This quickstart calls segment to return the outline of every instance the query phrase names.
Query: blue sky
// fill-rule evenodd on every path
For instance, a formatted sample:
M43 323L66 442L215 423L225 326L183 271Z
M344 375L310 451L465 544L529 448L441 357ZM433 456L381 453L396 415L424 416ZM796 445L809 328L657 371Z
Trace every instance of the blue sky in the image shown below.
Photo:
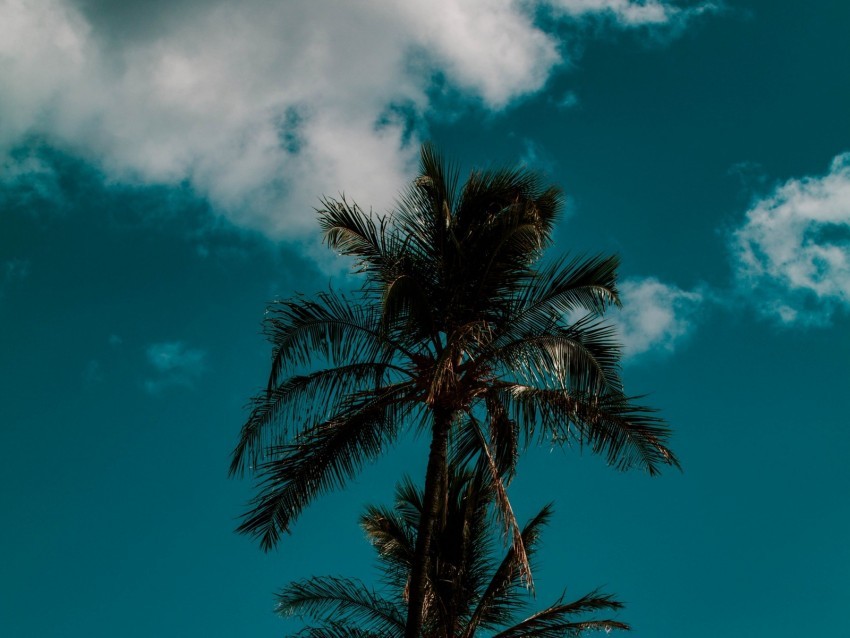
M263 382L269 355L259 329L267 301L356 283L320 242L313 211L320 195L345 195L383 212L413 173L420 141L432 140L464 167L525 163L564 188L570 199L552 253L619 253L625 310L612 316L626 347L625 377L630 393L646 393L676 430L672 444L685 469L656 478L615 471L580 450L530 450L510 493L521 518L554 500L556 515L542 542L538 602L604 585L628 604L620 617L635 626L634 637L783 637L836 633L850 600L850 476L846 400L850 384L850 4L840 1L486 0L420 3L121 2L109 0L0 0L0 435L2 439L0 626L7 637L275 636L297 626L272 615L272 593L290 580L320 573L375 578L371 552L355 521L364 504L387 502L402 471L422 475L425 440L406 440L349 486L318 501L270 555L232 532L252 491L250 482L226 479L227 462L250 397Z

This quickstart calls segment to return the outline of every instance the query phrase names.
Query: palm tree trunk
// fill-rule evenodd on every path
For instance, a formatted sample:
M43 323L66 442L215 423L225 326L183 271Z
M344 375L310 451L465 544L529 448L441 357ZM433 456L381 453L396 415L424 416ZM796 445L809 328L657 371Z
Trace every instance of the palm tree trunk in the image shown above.
M422 512L417 533L414 559L412 567L409 588L407 621L405 631L405 638L419 638L423 621L423 609L429 552L434 522L440 511L440 503L447 485L446 479L448 436L452 419L451 411L435 408L433 412L433 429L423 497Z

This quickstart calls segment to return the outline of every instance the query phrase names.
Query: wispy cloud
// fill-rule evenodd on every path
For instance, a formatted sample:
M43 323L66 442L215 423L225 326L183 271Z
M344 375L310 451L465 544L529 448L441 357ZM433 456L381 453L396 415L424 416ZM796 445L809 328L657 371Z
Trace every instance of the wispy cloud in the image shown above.
M613 14L612 29L650 24L674 26L696 9L680 9L673 2L610 0L492 0L415 2L271 3L259 0L240 2L118 3L106 10L105 4L66 0L0 0L0 155L32 134L97 164L109 178L127 182L189 184L233 222L294 239L313 229L313 208L319 195L341 192L378 209L388 206L413 169L423 117L435 110L434 95L452 94L496 111L542 89L555 71L565 65L567 53L554 31L534 20L539 8L549 8L557 23Z
M556 10L577 18L606 19L613 20L622 27L668 26L678 30L685 27L689 21L705 13L714 13L720 11L722 7L721 2L699 2L684 6L660 0L552 0L548 3Z
M837 308L850 310L850 152L835 157L826 175L788 180L767 196L755 202L747 212L743 224L732 233L730 242L740 291L765 314L785 324L827 324Z
M3 120L6 112L4 96L0 95L0 207L7 211L14 210L32 216L41 215L47 203L51 211L58 212L64 209L62 198L63 192L60 176L52 162L44 157L44 147L25 147L9 149L3 136L4 124ZM0 91L3 90L2 65L0 65ZM0 59L2 59L2 43L0 43ZM2 24L0 24L0 37L2 37Z
M540 144L532 139L528 138L523 140L523 151L519 159L520 164L534 170L549 174L553 172L556 167L556 162L552 154Z
M612 313L612 321L617 326L624 349L624 359L631 360L646 354L671 353L695 328L699 313L706 299L705 293L697 290L688 291L650 277L641 279L635 278L625 280L620 285L623 308L618 312Z
M153 394L157 394L168 388L177 386L192 387L197 379L206 371L206 352L200 349L192 348L180 341L152 343L146 350L146 355L149 363L154 370L154 376L145 380L144 386L147 391Z
M83 376L84 384L89 387L98 385L104 381L103 365L97 360L93 359L88 361L84 369Z
M573 109L579 106L580 102L579 96L575 91L569 90L562 95L556 102L558 107L564 110Z
M29 276L31 264L29 260L14 258L0 263L0 299L2 299L7 289L11 286L25 279Z

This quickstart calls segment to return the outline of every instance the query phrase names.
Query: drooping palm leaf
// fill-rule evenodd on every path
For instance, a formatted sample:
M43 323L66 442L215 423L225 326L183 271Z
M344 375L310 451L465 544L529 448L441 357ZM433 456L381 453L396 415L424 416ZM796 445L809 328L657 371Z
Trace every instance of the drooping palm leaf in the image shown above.
M259 474L262 478L259 492L238 531L250 534L258 539L263 549L267 551L275 545L283 532L288 531L290 524L318 494L340 487L359 470L363 463L377 457L387 445L393 442L398 433L398 426L409 413L417 409L417 405L409 400L410 384L400 384L394 387L383 389L380 394L359 397L339 414L316 426L304 430L290 443L273 450L274 457L260 466Z
M231 474L243 472L246 462L255 463L263 451L274 445L282 445L288 433L288 425L322 422L339 411L352 395L370 389L384 387L387 373L394 372L400 377L409 376L407 371L387 363L367 361L317 371L304 375L294 375L273 389L258 394L252 401L253 406L248 419L242 429L238 443L232 455ZM275 428L275 432L270 435L269 430Z
M679 466L678 460L665 444L670 432L664 421L657 416L656 410L636 403L642 397L627 397L617 392L600 395L588 395L573 393L566 389L542 389L520 384L505 383L497 390L497 394L511 417L526 426L527 431L534 431L536 425L541 436L560 443L575 441L590 448L593 452L605 454L610 464L622 470L637 466L645 469L652 475L659 473L662 465Z
M393 632L400 633L404 629L405 615L402 606L384 599L361 582L353 579L330 577L314 577L307 580L290 583L277 597L276 611L282 615L301 615L338 623L343 622L385 635Z
M622 604L616 601L609 595L604 595L593 592L571 603L558 602L526 619L510 628L494 635L493 638L526 638L530 637L547 638L560 638L566 636L579 636L589 630L601 630L607 633L614 629L627 630L631 628L626 624L612 619L573 621L571 617L582 613L622 609Z
M480 596L476 607L468 623L465 635L471 638L479 627L493 628L508 622L526 605L526 593L518 585L521 581L522 561L515 548L511 547L493 574L486 588ZM535 552L541 529L550 519L552 514L551 505L547 505L522 528L522 546L526 553L526 561Z

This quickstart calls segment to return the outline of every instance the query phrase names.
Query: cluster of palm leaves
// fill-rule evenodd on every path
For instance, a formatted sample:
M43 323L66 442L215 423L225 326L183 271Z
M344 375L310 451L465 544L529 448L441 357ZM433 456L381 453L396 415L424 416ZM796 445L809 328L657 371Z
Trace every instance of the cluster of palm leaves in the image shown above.
M233 455L231 473L250 469L259 479L258 493L239 528L270 550L317 495L339 487L411 429L429 433L430 448L408 582L406 638L421 636L434 531L450 488L449 448L485 467L499 517L509 535L523 578L531 579L526 542L512 513L506 490L522 448L534 442L582 445L622 469L639 466L653 474L677 461L665 444L670 431L655 412L624 392L619 367L621 352L612 329L601 320L605 310L618 303L616 257L544 260L562 204L562 194L525 169L473 172L461 187L456 172L429 145L422 149L420 175L401 196L392 214L370 214L344 199L325 199L318 217L329 248L354 259L363 285L353 293L329 292L277 302L270 308L264 325L273 348L268 386L257 394Z
M513 547L498 561L496 552L501 542L493 536L492 511L495 495L487 475L477 470L459 470L454 464L449 474L448 499L434 528L426 576L422 631L423 638L471 638L482 632L497 638L578 636L589 630L629 629L624 623L611 619L587 619L586 614L620 609L622 605L608 595L592 592L569 603L562 598L545 608L522 618L530 594L522 575L522 562ZM394 508L369 507L360 522L377 553L384 587L379 592L352 578L316 577L290 584L278 595L278 612L284 615L299 615L312 622L295 636L318 638L345 637L402 638L405 629L408 583L415 551L415 538L423 507L422 492L408 479L397 487ZM520 530L528 557L536 551L541 529L551 516L551 507L545 506Z

